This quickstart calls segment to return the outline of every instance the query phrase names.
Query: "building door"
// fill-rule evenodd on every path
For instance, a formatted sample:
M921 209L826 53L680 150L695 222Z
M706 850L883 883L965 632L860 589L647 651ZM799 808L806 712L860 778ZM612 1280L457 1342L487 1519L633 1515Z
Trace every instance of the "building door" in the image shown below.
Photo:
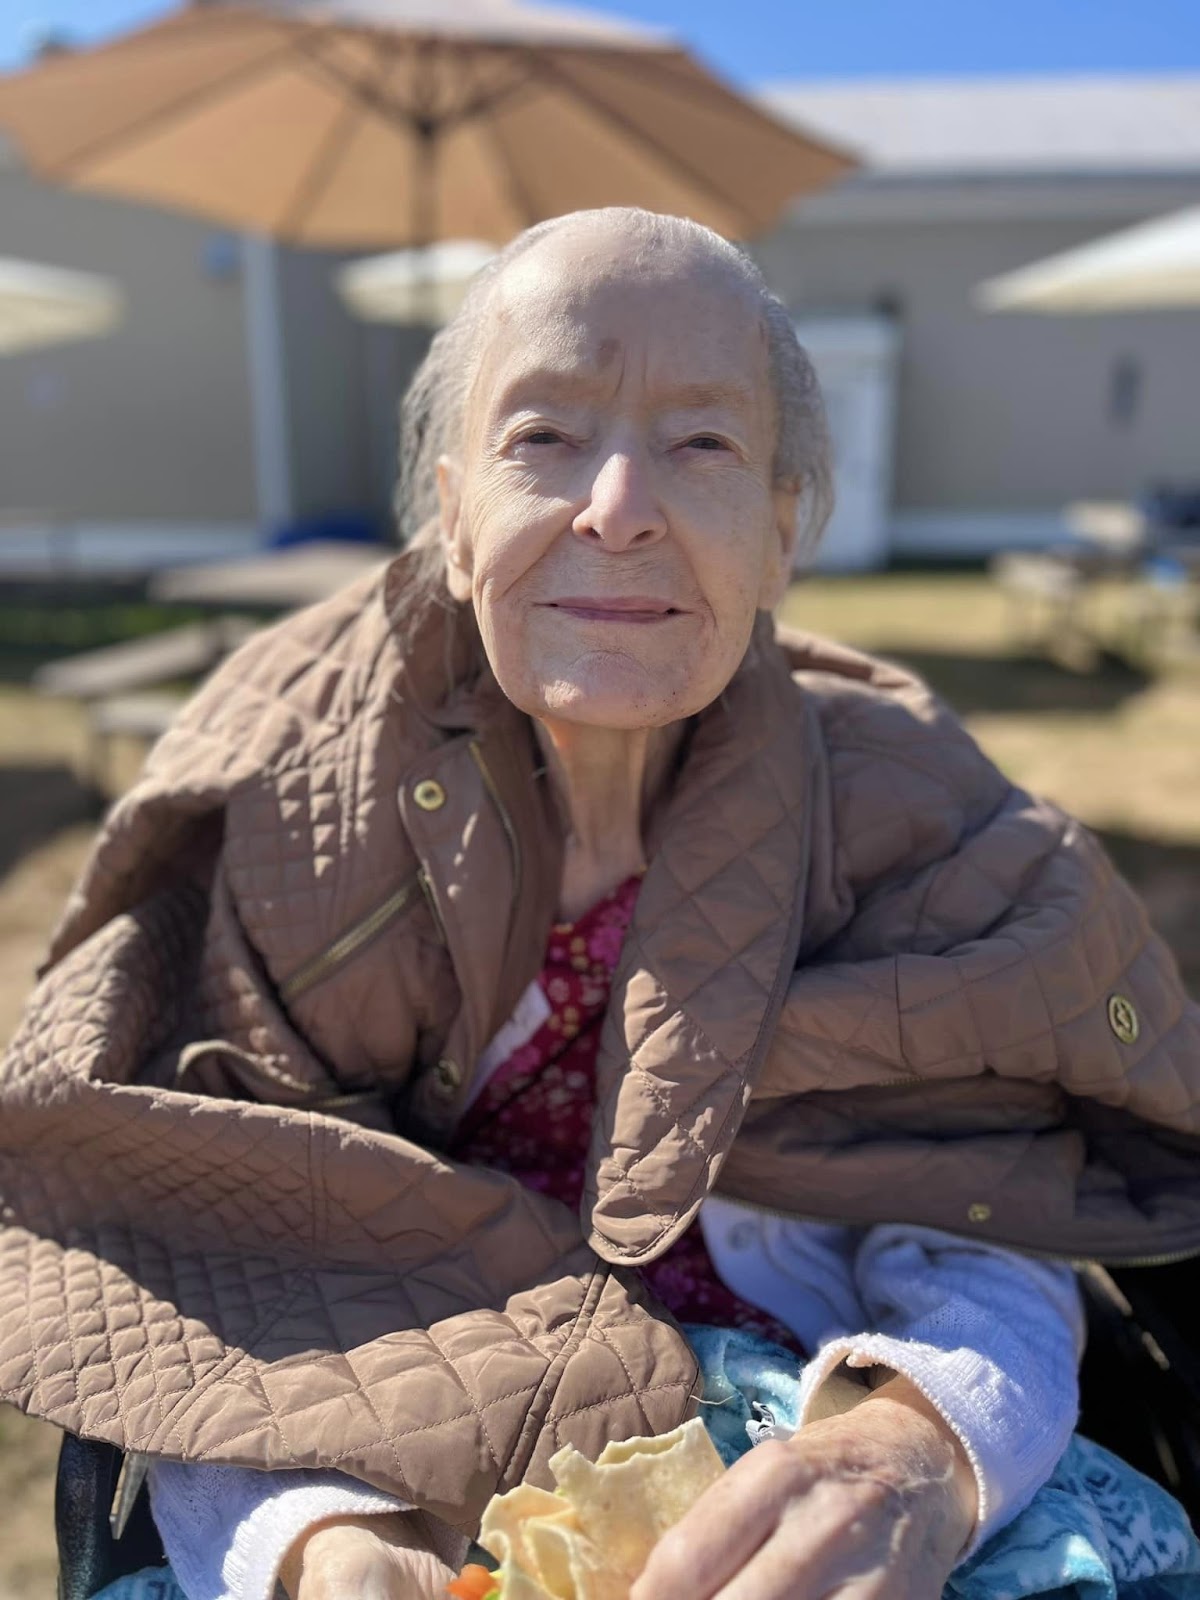
M817 567L827 570L873 569L885 566L889 555L896 376L900 331L892 318L866 313L860 316L807 317L796 320L797 334L813 361L824 394L832 439L835 464L836 507L818 556Z

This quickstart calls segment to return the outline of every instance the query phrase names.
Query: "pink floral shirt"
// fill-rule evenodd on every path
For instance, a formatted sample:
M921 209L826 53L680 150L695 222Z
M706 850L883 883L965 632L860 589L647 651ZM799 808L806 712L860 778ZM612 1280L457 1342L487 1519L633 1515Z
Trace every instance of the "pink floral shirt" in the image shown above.
M579 1208L595 1104L595 1075L601 1023L608 1001L614 973L642 880L635 875L573 922L553 926L539 982L549 1012L531 1037L498 1066L460 1122L450 1152L456 1159L508 1171L530 1188ZM750 1329L797 1350L796 1337L778 1321L735 1295L717 1276L698 1223L694 1222L678 1242L641 1272L656 1295L679 1321Z

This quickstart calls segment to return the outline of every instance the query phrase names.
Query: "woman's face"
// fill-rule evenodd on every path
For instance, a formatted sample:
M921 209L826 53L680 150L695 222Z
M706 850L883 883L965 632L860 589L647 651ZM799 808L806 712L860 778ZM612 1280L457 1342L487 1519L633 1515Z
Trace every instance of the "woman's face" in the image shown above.
M695 713L720 695L745 653L757 609L775 604L786 581L795 516L795 497L772 488L775 422L762 323L746 290L710 262L684 259L671 269L639 267L628 239L595 234L553 237L518 260L493 291L477 373L468 400L461 457L439 463L442 524L452 594L472 601L491 666L506 696L532 716L620 729L657 727Z

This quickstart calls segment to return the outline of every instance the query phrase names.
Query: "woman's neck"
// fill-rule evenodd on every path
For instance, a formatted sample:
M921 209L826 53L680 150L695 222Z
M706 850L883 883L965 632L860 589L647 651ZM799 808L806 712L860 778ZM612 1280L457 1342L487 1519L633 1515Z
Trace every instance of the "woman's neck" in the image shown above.
M559 910L562 918L572 921L604 895L645 867L644 824L666 791L686 724L676 723L663 728L630 731L599 728L539 719L534 726L547 763L550 783L567 829Z

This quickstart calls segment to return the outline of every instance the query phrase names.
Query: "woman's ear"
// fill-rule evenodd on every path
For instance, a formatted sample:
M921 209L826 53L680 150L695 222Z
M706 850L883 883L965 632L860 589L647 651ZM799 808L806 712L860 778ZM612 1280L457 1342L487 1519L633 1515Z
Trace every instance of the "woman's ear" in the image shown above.
M436 463L436 480L439 510L439 528L446 568L447 585L454 600L463 602L471 599L471 576L472 568L470 543L466 536L462 513L461 470L458 463L448 456L441 456Z
M764 566L758 608L771 611L782 601L792 577L792 565L797 541L800 494L797 486L777 486L772 491L773 513L773 535L770 539Z

